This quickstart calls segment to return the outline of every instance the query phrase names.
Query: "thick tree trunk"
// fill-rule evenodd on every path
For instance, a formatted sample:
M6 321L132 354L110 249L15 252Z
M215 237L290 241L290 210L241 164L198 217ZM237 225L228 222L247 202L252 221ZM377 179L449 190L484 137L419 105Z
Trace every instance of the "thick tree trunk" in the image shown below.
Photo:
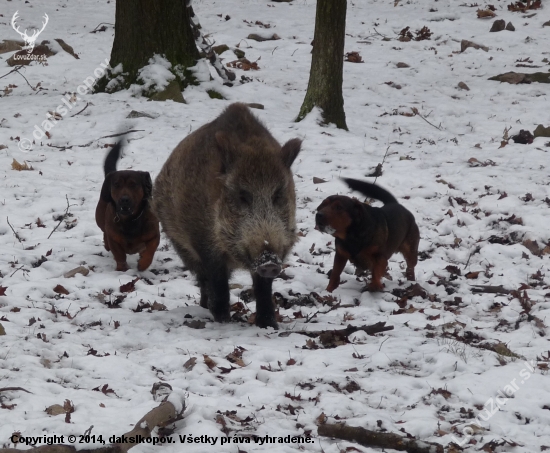
M128 74L126 81L130 83L135 82L138 70L147 65L150 58L156 54L163 55L175 66L180 65L187 68L195 65L199 56L192 30L190 20L190 8L186 7L186 0L116 0L115 34L110 63L112 69L122 63L124 73Z
M343 65L347 0L318 0L317 3L313 50L309 82L307 92L299 114L296 121L300 121L316 106L320 107L323 112L324 120L328 123L334 123L338 128L347 129L342 91L343 73Z

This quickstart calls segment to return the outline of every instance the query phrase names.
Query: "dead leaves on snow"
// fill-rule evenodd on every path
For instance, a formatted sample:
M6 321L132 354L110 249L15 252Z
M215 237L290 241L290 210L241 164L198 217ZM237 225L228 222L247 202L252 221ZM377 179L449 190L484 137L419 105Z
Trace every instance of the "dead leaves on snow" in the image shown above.
M345 61L355 63L362 63L364 62L359 52L353 51L345 54Z
M31 171L35 169L32 166L28 165L26 161L23 162L23 164L20 163L14 158L11 165L13 170L20 171Z
M479 167L496 166L495 162L489 159L486 160L482 162L480 161L476 158L472 157L467 161L470 167Z
M402 42L408 42L412 40L416 41L429 40L432 34L433 34L427 26L422 27L421 29L414 32L415 36L413 34L410 30L409 25L399 32L398 40Z
M69 295L70 293L66 288L59 284L54 287L53 291L58 294L63 295Z
M52 405L45 409L45 411L48 415L55 416L65 414L65 423L71 423L71 413L75 412L75 407L71 401L67 399L62 406L58 404Z
M546 244L543 248L538 244L536 240L526 239L522 242L522 245L528 249L533 255L537 256L541 256L550 254L550 244Z
M487 18L491 18L496 16L496 14L489 6L488 8L484 10L478 9L477 12L477 17L482 19Z
M508 5L508 11L525 13L529 10L534 10L542 8L542 0L536 0L535 1L529 0L525 1L527 2L517 1Z
M226 66L232 68L241 69L245 71L254 70L258 70L260 69L257 63L258 62L260 58L254 62L250 62L248 59L243 57L238 59L231 62L226 63Z

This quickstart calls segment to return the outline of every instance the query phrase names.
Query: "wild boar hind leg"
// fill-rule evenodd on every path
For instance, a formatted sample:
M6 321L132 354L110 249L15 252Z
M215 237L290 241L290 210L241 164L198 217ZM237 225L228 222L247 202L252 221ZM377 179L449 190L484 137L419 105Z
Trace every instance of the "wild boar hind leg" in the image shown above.
M277 330L278 326L275 315L275 307L272 298L272 287L273 279L259 276L255 271L252 274L254 295L256 299L256 313L255 324L259 327L263 328L272 327Z

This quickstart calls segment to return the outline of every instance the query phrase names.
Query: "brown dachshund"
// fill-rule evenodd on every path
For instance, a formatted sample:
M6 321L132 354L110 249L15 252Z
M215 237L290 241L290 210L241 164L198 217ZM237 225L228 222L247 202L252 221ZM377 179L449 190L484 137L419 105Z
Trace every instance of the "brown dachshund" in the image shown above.
M377 199L383 202L384 206L380 208L370 206L350 197L334 195L325 199L317 209L316 220L316 229L335 236L336 252L327 290L331 292L339 286L341 274L349 259L358 269L371 270L372 276L369 291L380 291L384 288L381 280L386 271L389 258L396 252L402 252L407 265L405 274L408 280L415 280L414 269L417 263L418 246L420 237L419 230L412 213L398 203L394 196L384 189L374 184L352 179L343 178L345 182L354 190L361 192L365 196Z
M129 270L125 255L139 253L138 270L143 271L149 267L152 261L160 240L159 222L150 207L150 200L152 193L152 182L149 172L127 170L123 171L116 171L116 165L121 153L122 146L120 141L111 150L106 157L104 165L105 177L95 215L97 224L104 233L104 245L106 250L112 252L117 263L116 270L121 271Z

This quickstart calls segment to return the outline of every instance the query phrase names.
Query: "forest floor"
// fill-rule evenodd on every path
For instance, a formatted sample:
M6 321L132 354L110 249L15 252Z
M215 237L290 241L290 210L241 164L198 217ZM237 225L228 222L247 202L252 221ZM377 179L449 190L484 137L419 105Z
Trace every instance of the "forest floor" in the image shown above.
M128 92L77 95L72 108L26 153L17 148L20 140L32 138L47 117L109 58L113 39L115 1L15 0L3 4L0 25L2 39L18 39L9 22L17 9L25 27L39 23L44 12L51 18L39 40L60 38L73 47L79 59L62 50L42 64L35 63L0 79L0 447L13 447L10 436L78 435L88 432L103 439L126 432L148 411L158 405L150 392L154 383L166 382L187 407L163 452L187 451L373 452L382 450L317 435L318 424L338 422L438 443L452 451L533 453L550 449L550 398L548 320L550 313L550 150L548 137L538 137L530 144L514 143L511 136L550 124L547 84L503 83L488 78L507 72L549 72L549 6L524 12L508 11L507 2L494 2L496 18L478 19L476 11L487 7L453 1L348 1L346 52L359 52L363 63L345 62L343 90L348 131L321 125L319 111L295 123L307 87L316 4L311 0L282 3L259 1L194 1L194 10L209 41L242 50L257 69L236 69L236 84L228 88L203 60L195 70L205 81L184 91L185 103L149 102ZM93 217L103 179L102 165L106 149L117 141L111 135L133 129L118 169L149 170L154 178L178 141L235 102L262 103L264 110L253 110L281 143L293 137L303 138L303 149L294 164L300 239L287 261L286 278L273 282L279 306L280 330L260 329L246 321L256 308L248 296L251 284L248 273L237 272L230 282L235 321L222 325L213 322L209 312L198 305L199 289L164 235L150 270L140 273L132 256L128 272L118 272ZM328 194L352 194L338 177L366 179L382 164L377 183L390 190L415 216L422 236L415 285L405 280L403 256L392 256L382 293L362 292L369 277L356 277L350 264L342 275L343 284L330 295L325 291L334 253L333 238L313 229L316 208ZM384 322L394 329L371 337L361 330L343 338L306 336L298 332L329 330ZM278 437L272 443L234 444L250 435ZM513 23L516 31L489 32L495 19ZM280 40L259 42L248 38L251 33L278 34ZM312 444L286 443L288 436L313 436ZM63 274L82 265L90 273L66 279ZM0 55L0 77L9 72L8 53ZM460 50L464 39L488 48ZM224 65L238 59L231 49L221 55ZM149 114L152 118L125 119L134 110ZM410 42L398 39L406 26L412 34ZM161 449L145 443L132 452ZM217 90L225 99L210 99L209 89ZM98 439L75 446L102 446ZM104 31L92 32L100 23L106 23ZM225 435L233 442L219 445Z

